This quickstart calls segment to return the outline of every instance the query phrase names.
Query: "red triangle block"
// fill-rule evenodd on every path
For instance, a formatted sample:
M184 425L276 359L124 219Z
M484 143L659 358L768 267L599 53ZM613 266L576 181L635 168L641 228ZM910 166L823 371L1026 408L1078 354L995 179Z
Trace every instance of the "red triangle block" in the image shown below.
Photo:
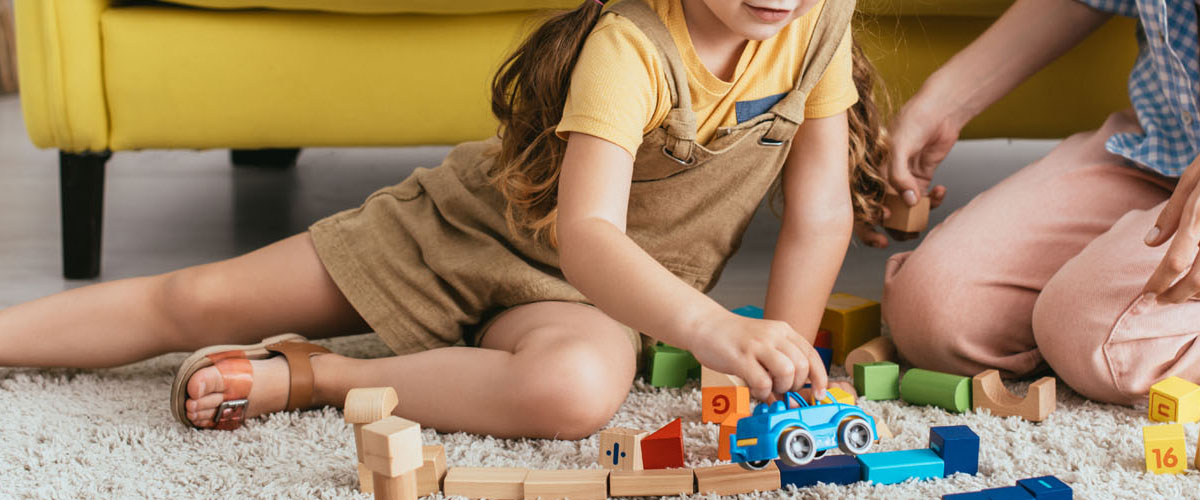
M641 444L643 465L644 469L656 469L679 468L684 467L684 447L682 437L682 419L676 419L653 433L643 438Z

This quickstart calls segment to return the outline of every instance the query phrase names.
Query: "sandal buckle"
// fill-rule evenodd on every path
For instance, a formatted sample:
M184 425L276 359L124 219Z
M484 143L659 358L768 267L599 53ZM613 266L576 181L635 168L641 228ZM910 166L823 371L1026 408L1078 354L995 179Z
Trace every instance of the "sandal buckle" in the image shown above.
M213 421L219 425L228 422L233 422L239 424L244 421L248 405L248 399L238 399L232 400L224 401L218 405ZM228 415L225 414L228 409L229 411Z

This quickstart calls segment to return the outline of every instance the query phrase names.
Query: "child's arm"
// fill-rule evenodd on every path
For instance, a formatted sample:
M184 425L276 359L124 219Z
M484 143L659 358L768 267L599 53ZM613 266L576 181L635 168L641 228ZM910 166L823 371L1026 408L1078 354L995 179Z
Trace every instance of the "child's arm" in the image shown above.
M824 310L849 244L854 220L849 187L848 152L849 146L847 116L845 112L829 117L804 121L794 137L793 146L785 163L782 182L785 202L781 231L777 242L770 274L764 317L788 322L811 345L815 338Z
M772 394L798 389L810 376L819 390L825 387L824 371L814 350L786 322L749 319L732 314L709 297L678 279L624 234L634 159L624 149L600 138L580 133L570 134L559 181L558 214L558 235L561 267L568 280L602 310L616 320L670 344L690 350L707 367L744 378L756 398L765 399Z

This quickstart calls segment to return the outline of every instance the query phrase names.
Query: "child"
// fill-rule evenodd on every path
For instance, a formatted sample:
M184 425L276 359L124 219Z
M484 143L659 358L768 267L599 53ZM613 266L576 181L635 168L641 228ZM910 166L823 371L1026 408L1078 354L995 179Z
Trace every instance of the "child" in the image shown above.
M607 9L595 0L547 21L506 61L493 81L493 109L501 124L499 138L457 146L437 169L419 169L405 181L372 194L361 207L318 221L310 230L241 257L157 276L105 283L61 293L0 312L0 365L101 367L214 344L185 359L172 390L172 411L186 426L233 429L252 416L288 409L340 404L351 387L392 385L401 398L397 414L443 431L464 431L501 436L584 438L606 424L627 396L644 334L692 351L706 366L745 378L759 399L809 383L820 396L828 382L812 340L850 238L853 220L875 217L883 184L878 175L881 138L870 97L871 71L852 46L848 26L855 2L843 0L626 0ZM782 171L783 226L769 282L765 321L735 316L706 296L758 205ZM375 330L399 356L365 361L337 356L295 334L269 336L291 330L313 338L362 333Z

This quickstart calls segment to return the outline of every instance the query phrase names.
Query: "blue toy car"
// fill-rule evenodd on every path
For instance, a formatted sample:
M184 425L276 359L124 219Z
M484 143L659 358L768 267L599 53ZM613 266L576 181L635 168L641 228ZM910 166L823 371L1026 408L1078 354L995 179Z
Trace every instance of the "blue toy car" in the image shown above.
M788 392L783 400L768 404L764 403L757 405L752 414L739 420L735 433L729 437L731 459L749 470L761 470L777 457L790 467L803 465L822 455L828 449L839 448L847 455L858 455L868 451L876 439L876 428L873 418L854 405L844 404L831 400L810 405L796 392Z

